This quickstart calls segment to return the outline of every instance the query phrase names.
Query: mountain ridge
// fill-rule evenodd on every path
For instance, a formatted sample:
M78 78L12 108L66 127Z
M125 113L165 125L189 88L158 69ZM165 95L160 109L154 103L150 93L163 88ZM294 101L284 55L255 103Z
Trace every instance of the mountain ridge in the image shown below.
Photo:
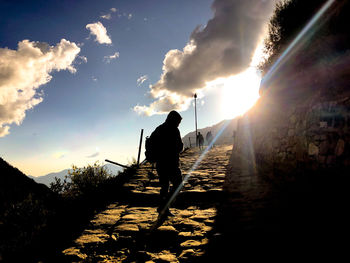
M50 183L55 181L55 177L63 181L68 174L69 170L72 170L72 168L68 168L70 169L65 169L61 171L57 172L52 172L48 174L41 176L36 177L29 175L28 176L29 178L34 180L36 183L40 183L46 185L46 186L50 186ZM117 165L108 164L104 164L103 167L107 169L111 174L116 175L118 174L118 172L123 170L124 169L116 166Z

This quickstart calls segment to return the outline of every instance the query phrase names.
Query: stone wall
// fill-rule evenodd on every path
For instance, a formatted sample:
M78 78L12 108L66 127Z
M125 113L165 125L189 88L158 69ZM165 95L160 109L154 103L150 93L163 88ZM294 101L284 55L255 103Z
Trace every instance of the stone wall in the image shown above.
M319 173L329 171L335 171L345 173L349 173L350 159L350 96L341 96L330 98L323 97L319 94L315 94L305 97L299 96L295 98L288 97L288 100L271 94L264 94L257 104L238 121L237 132L233 152L245 158L260 173L272 178L279 177L295 179L299 175L312 172Z

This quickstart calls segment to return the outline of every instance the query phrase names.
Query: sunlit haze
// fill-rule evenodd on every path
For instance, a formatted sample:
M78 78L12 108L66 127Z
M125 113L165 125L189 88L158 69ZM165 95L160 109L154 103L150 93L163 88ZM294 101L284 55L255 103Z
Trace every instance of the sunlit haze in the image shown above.
M234 118L243 114L255 104L259 97L259 90L261 79L260 73L256 66L262 61L264 55L263 51L263 45L264 44L260 43L255 51L249 68L243 72L239 74L225 78L221 78L209 83L208 84L208 89L213 88L220 90L221 98L219 103L220 113L219 113L222 119L230 119Z
M259 88L261 79L258 75L255 68L249 68L249 69L240 74L226 79L224 82L222 90L221 107L221 114L224 119L230 119L238 116L244 114L247 110L253 106L259 97Z

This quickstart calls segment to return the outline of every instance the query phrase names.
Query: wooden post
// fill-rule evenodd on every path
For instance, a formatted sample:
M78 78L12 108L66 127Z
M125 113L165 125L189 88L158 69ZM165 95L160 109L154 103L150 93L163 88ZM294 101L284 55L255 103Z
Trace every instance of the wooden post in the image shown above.
M139 146L138 157L137 162L137 166L139 166L140 157L142 144L143 134L143 129L141 129L140 141Z
M196 147L198 146L198 142L197 129L197 116L196 103L197 95L195 92L194 96L195 102L195 124L196 138L195 137L196 143Z

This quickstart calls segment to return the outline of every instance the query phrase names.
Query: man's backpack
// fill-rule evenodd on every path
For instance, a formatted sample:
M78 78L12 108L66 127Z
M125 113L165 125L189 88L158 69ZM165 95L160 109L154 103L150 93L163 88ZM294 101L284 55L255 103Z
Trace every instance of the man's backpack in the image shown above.
M156 144L154 136L151 135L149 138L147 135L145 142L145 156L147 161L151 163L155 163L157 161Z

